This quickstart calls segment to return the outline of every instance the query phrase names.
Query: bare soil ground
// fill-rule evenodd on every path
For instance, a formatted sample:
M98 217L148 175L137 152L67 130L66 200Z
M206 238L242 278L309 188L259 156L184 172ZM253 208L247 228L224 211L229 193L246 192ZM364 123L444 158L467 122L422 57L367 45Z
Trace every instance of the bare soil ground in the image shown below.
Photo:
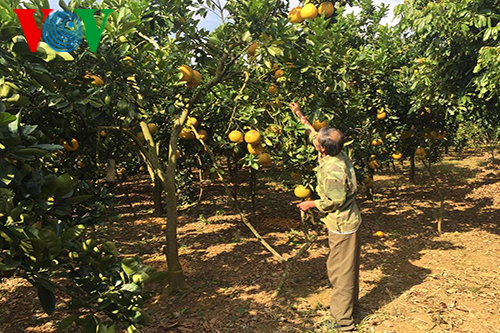
M487 164L488 155L478 152L470 152L463 156L449 156L433 167L446 198L446 210L442 236L437 235L435 221L437 216L438 196L423 169L418 171L418 185L409 185L402 174L384 174L375 178L376 194L373 201L365 200L361 193L359 200L364 220L362 230L361 302L367 313L358 320L359 332L462 332L485 333L500 332L500 166ZM185 275L196 292L160 298L164 283L158 282L147 287L157 294L147 306L155 322L140 331L145 332L329 332L328 327L320 324L328 319L329 287L325 267L328 248L325 229L318 229L319 240L294 267L285 287L284 296L276 299L272 297L284 267L273 258L242 224L219 182L206 185L203 201L197 206L181 213L179 231L180 255ZM137 178L123 184L118 190L122 219L99 229L100 237L115 240L125 256L139 256L145 263L166 270L165 258L161 251L164 237L160 230L165 218L152 218L151 188L146 178ZM287 258L293 255L305 240L298 231L300 217L292 191L285 191L273 173L260 179L256 211L252 213L247 190L242 188L239 195L251 221L261 234ZM20 278L2 279L0 286L0 332L55 332L55 319L64 317L65 302L58 303L59 314L49 317L41 312L34 290ZM137 217L133 216L124 192L128 193ZM380 239L373 234L380 229L386 236Z

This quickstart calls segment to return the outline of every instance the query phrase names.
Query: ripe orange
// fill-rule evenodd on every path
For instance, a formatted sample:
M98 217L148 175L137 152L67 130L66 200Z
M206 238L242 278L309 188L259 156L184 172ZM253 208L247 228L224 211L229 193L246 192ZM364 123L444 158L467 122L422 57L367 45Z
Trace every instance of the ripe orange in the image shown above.
M376 160L374 160L369 162L369 166L371 169L376 170L380 168L381 167L379 162Z
M79 141L73 138L71 141L71 146L68 142L64 141L62 142L63 146L66 151L70 151L72 152L78 150L79 146Z
M288 17L291 23L299 23L303 22L304 19L301 16L301 11L302 7L299 6L294 8L289 12Z
M260 133L255 130L249 130L245 135L245 141L250 144L254 144L260 142L261 135L260 134Z
M188 66L184 64L177 69L183 74L180 80L181 81L189 82L193 81L194 75L193 70Z
M84 168L86 165L86 163L82 161L78 161L77 164L78 167L80 168Z
M187 128L183 128L180 133L180 138L186 140L194 139L195 137L194 133L189 129Z
M392 154L393 159L397 160L401 160L403 156L403 154L401 152L397 151Z
M158 131L158 126L156 124L152 123L150 123L149 125L148 123L148 128L151 134L151 135L155 135Z
M190 88L194 88L199 86L201 84L193 79L191 82L187 82L186 85Z
M384 237L385 236L383 232L382 231L378 231L375 233L375 237L376 236L380 238Z
M228 136L229 140L234 143L241 143L243 140L243 135L240 131L236 130L234 130L230 132Z
M204 141L208 138L208 134L205 130L202 130L198 131L198 133L201 139Z
M268 90L269 94L274 95L277 93L277 89L275 85L271 85Z
M193 80L198 83L198 85L202 83L202 76L200 72L196 70L193 70Z
M321 3L318 8L318 14L320 15L324 13L325 14L325 18L327 18L333 15L335 8L334 10L334 6L332 2L327 1Z
M294 192L295 196L302 199L309 198L311 195L311 190L308 188L302 185L298 185L295 189Z
M284 75L284 71L280 69L279 69L274 73L274 77L277 79L283 76Z
M424 148L423 148L420 147L416 149L415 154L419 159L424 160L426 156L426 152Z
M384 120L386 117L386 112L384 111L378 111L377 114L377 119L380 120Z
M257 144L247 144L247 149L249 153L254 155L258 155L262 153L263 153L264 149L260 143L255 143Z
M301 10L300 13L302 19L308 19L312 20L316 18L318 14L318 10L314 4L310 3L304 5Z
M249 46L247 50L249 55L252 57L256 55L255 54L256 50L260 47L260 43L259 42L255 42Z
M142 132L138 132L137 131L136 136L142 144L143 143L145 142L145 137L143 133Z
M371 144L375 147L380 145L383 144L383 140L380 138L372 140Z
M107 132L103 130L100 132L100 136L102 137L106 137L107 136Z
M194 117L190 117L187 119L186 126L188 127L192 126L197 127L198 123L198 120Z
M272 162L270 154L266 153L263 153L258 156L258 164L262 166L265 166L271 164Z
M166 230L167 226L168 225L165 224L161 225L161 230L164 230L162 231Z
M329 124L325 121L320 122L319 120L314 120L313 124L312 124L315 130L318 131L322 128L329 126L327 125Z

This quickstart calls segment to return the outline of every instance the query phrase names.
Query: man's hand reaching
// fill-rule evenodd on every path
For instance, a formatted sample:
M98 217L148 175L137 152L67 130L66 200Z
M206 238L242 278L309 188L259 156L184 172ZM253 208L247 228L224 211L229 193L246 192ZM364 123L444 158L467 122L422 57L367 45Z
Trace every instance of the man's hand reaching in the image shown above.
M311 209L316 207L315 204L315 202L310 200L311 201L304 201L298 204L297 206L300 210L305 211L307 211Z
M299 104L295 102L291 102L289 105L289 106L294 114L300 119L298 120L302 120L302 118L305 118L302 113Z

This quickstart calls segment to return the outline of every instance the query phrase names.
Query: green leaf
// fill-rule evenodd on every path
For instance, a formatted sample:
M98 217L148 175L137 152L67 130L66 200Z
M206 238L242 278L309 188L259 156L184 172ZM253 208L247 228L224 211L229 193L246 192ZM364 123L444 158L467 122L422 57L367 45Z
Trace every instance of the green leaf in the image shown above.
M42 306L42 307L47 314L50 315L54 312L55 308L56 300L53 292L43 286L39 286L38 289L38 297Z
M40 73L32 72L31 74L34 79L42 86L46 89L51 92L55 92L55 87L52 79L49 75Z
M45 228L41 230L40 231L40 237L46 242L49 253L54 256L58 256L62 250L62 244L61 240L54 231L53 231L49 228Z
M135 274L140 271L140 264L137 258L126 258L122 260L121 266L124 271L127 275L129 277L133 276Z
M68 199L67 204L72 205L80 203L86 201L92 197L94 195L79 195L81 196L70 197L72 198Z
M70 315L59 322L58 327L59 330L63 330L67 328L73 324L78 317L78 315Z
M16 116L6 112L1 112L0 115L0 126L4 126L16 120Z
M141 289L137 284L133 283L128 283L123 286L122 289L123 290L133 293L139 293Z
M247 42L249 42L251 39L251 35L250 31L246 31L242 36L242 41Z

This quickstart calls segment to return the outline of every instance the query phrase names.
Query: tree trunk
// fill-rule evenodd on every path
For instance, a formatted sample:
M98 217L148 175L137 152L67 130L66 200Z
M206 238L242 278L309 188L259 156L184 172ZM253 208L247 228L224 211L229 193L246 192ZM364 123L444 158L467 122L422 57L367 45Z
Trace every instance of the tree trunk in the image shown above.
M154 180L155 178L153 185L153 192L154 212L154 216L159 217L164 215L163 199L162 196L163 192L161 183L155 175Z
M411 184L415 184L416 183L415 178L415 157L413 153L410 157L410 165L409 176L409 180Z

